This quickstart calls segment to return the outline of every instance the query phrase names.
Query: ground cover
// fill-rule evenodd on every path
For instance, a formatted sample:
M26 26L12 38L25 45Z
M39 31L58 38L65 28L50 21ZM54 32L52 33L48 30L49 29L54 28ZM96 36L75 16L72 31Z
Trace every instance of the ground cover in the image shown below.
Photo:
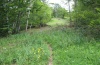
M29 30L28 32L22 32L19 34L8 36L10 37L2 38L0 40L0 65L50 65L51 62L51 65L99 65L100 63L100 40L96 40L93 38L89 39L82 34L76 30L75 30L72 28L67 28L63 26L62 27L56 26L56 28L48 27L36 29Z

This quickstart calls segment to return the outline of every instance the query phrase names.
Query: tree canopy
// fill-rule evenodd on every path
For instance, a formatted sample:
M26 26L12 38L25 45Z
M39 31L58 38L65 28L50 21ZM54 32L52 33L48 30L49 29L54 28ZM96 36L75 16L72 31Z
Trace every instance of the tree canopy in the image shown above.
M53 13L53 17L64 18L67 14L68 16L68 11L64 8L63 8L58 4L54 4Z
M100 0L73 0L75 1L74 12L74 18L75 24L77 27L81 27L79 26L86 28L84 29L88 29L87 32L92 35L98 37L96 36L100 35L100 31L99 33L100 29L100 3L99 5L100 1Z
M47 7L49 6L40 0L2 0L4 1L0 1L0 11L1 15L0 16L0 36L5 36L9 34L9 33L13 34L11 33L17 33L21 30L25 30L26 27L26 29L30 27L35 26L43 25L51 19L51 14L52 12L50 7Z

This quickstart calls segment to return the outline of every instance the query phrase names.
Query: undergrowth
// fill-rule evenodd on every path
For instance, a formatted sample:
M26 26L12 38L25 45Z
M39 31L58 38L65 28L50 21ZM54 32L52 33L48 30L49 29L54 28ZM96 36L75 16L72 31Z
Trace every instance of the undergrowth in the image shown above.
M48 43L52 47L53 55L53 65L99 65L100 63L100 42L96 40L93 37L90 41L87 37L85 37L80 33L74 30L69 28L67 29L62 28L60 29L54 29L49 31L41 32L34 32L34 29L31 33L29 32L13 35L9 37L0 39L0 65L10 65L14 64L19 65L46 65L48 64L48 60L50 55L50 52L47 45Z

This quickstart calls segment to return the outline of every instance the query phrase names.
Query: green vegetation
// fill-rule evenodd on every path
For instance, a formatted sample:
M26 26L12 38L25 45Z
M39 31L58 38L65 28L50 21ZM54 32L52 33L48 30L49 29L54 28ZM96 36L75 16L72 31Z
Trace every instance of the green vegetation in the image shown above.
M51 43L53 49L54 61L53 59L54 65L99 65L100 61L99 62L100 56L99 57L100 53L99 51L100 51L99 47L100 43L99 45L100 42L96 42L98 41L91 39L93 40L88 40L88 39L81 35L77 32L73 31L69 29L68 29L63 32L60 30L57 31L57 30L52 33L50 34L52 35L47 36L50 38L45 40L48 40L48 43Z
M94 0L96 1L92 0L74 0L75 2L74 10L72 15L76 26L78 28L82 27L81 30L85 29L84 30L88 32L84 34L89 35L93 37L98 38L99 37L100 39L100 31L99 33L100 29L100 5L99 7L100 0Z
M67 19L66 17L66 19L56 18L52 18L50 22L47 23L47 25L52 26L65 25L69 25L69 23Z
M44 32L38 32L40 31L34 32L34 30L30 32L23 33L14 35L12 35L9 37L0 39L0 65L5 65L5 64L9 65L13 64L22 65L26 64L29 65L47 65L49 56L50 56L50 51L48 49L47 43L48 45L49 43L53 50L53 65L78 65L99 65L100 61L99 62L100 56L100 52L99 45L100 47L99 41L97 41L94 39L89 40L87 37L85 37L80 33L79 32L69 28L68 29L64 28L59 28L61 29L56 29L48 30Z
M68 14L68 11L64 8L63 8L58 4L54 4L54 7L52 15L53 17L60 18L64 19Z
M71 11L71 9L70 4L71 0L65 0L66 2L62 1L62 3L68 5L69 12L56 3L51 3L54 7L55 8L50 8L48 5L47 0L1 0L0 3L0 65L100 65L100 4L100 0L73 0L74 4L73 7L73 11Z
M50 55L49 52L47 44L45 44L46 42L41 39L42 37L36 33L34 34L32 33L28 34L30 33L23 33L21 34L13 35L8 38L5 39L5 38L0 39L0 65L10 65L14 64L21 65L47 65L49 56Z
M51 17L52 11L52 9L46 4L40 0L15 0L17 1L13 0L2 0L4 1L0 1L0 13L2 13L0 16L0 37L3 36L7 36L9 34L13 34L18 33L22 30L26 30L27 32L27 29L34 27L39 27L43 26L48 22L50 21L52 16Z

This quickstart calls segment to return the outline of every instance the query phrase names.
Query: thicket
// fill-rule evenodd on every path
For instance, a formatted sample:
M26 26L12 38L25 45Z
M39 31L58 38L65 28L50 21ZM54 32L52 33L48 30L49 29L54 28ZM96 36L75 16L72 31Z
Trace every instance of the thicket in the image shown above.
M54 17L60 18L64 18L68 15L68 11L64 8L62 8L59 4L55 4L52 15Z
M0 14L1 12L0 17L0 36L7 36L10 32L10 34L15 33L19 33L21 29L22 30L26 30L25 29L27 30L29 28L38 26L42 26L51 19L51 14L52 12L50 7L47 7L49 6L40 0L1 0L0 3Z
M73 13L74 16L73 16L75 23L75 24L78 29L79 27L81 31L86 35L87 35L97 38L97 37L100 38L100 0L73 0L75 1L75 5Z

